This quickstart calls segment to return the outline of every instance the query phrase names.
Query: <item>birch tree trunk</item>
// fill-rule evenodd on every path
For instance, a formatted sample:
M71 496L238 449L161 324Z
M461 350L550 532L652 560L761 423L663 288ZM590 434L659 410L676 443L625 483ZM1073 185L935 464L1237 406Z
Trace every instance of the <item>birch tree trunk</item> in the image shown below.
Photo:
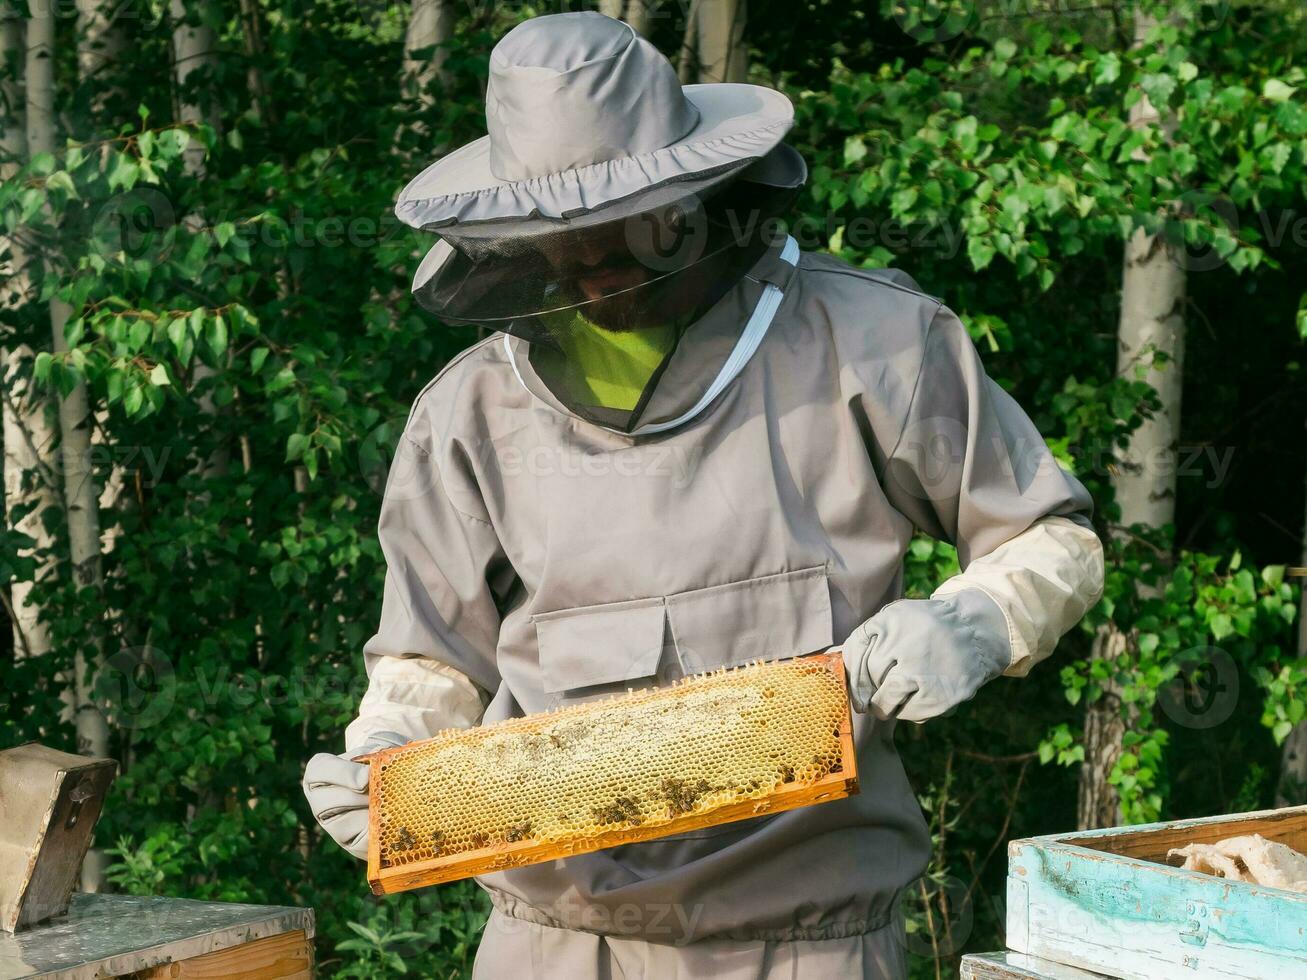
M1158 393L1161 408L1132 434L1112 478L1123 529L1137 524L1157 529L1174 522L1177 442L1179 438L1185 330L1183 312L1186 284L1186 271L1163 239L1139 229L1127 241L1124 257L1118 337L1118 374L1133 374L1141 367L1147 368L1144 378ZM1119 793L1107 780L1122 750L1122 740L1130 720L1123 716L1119 684L1107 682L1103 697L1087 707L1084 741L1085 760L1080 773L1078 819L1081 829L1122 823ZM1111 622L1096 636L1091 657L1114 661L1129 649L1128 638ZM1166 125L1145 96L1130 109L1130 126L1137 128ZM1135 21L1135 47L1141 46L1157 21L1140 14Z
M88 134L104 128L113 122L105 116L107 102L121 90L114 71L119 65L129 43L123 20L124 4L129 0L77 0L77 63L80 83L90 94L90 103L94 116L87 127ZM125 489L125 476L122 467L113 465L106 474L98 501L99 514L112 514L118 506ZM109 413L106 406L99 406L95 412L95 424L91 425L92 443L97 449L105 447ZM121 533L121 527L112 523L101 533L101 554L108 555L112 552ZM105 609L105 615L109 633L119 618L115 611Z
M247 82L251 98L251 107L256 118L271 122L271 115L267 89L259 64L264 53L263 30L263 20L258 0L240 0L240 14L242 27L243 49L247 59Z
M67 395L59 398L58 411L65 514L73 579L80 588L100 589L103 580L97 495L91 456L91 422L86 384L80 380ZM26 28L26 127L28 150L31 155L56 152L54 57L56 28L54 4L35 4ZM87 640L75 655L75 721L79 753L106 756L110 753L108 726L93 697L100 656L99 624L88 624ZM57 296L49 302L53 349L57 353L68 351L64 328L72 311L68 304ZM90 851L82 868L82 888L88 891L97 891L104 883L105 858L101 850ZM55 274L54 264L47 254L44 265L47 276Z
M699 8L705 0L690 0L685 22L682 40L677 62L678 78L682 84L690 84L698 81L699 71L699 58L697 50Z
M109 70L119 63L128 41L120 19L120 0L77 0L78 58L78 69L81 80L94 86L92 106L99 110L115 87L109 75Z
M627 0L622 18L641 35L647 37L650 29L656 0Z
M598 10L606 15L624 21L643 36L647 36L656 0L601 0Z
M406 97L418 100L423 109L429 108L435 103L431 87L438 78L444 80L444 65L448 54L444 46L451 39L454 20L453 13L446 0L413 0L405 36L405 54L403 70L403 90Z
M215 101L207 87L197 90L191 77L198 71L215 68L217 62L215 34L207 0L195 3L188 12L186 0L170 0L169 8L172 25L173 72L177 93L177 119L190 125L207 124L216 131L220 129L220 120ZM191 176L202 177L204 172L203 146L193 138L184 154L186 172Z
M50 405L30 379L34 353L27 344L9 343L0 348L0 416L3 428L3 482L6 525L33 539L36 547L19 553L27 558L35 552L49 554L53 543L42 517L59 504L49 460L56 442ZM9 180L20 167L27 149L24 127L24 94L20 79L26 57L25 25L16 8L7 5L0 9L0 181ZM51 635L38 607L28 602L35 581L0 584L7 592L7 607L13 622L13 644L16 656L39 657L51 652ZM0 236L0 276L0 309L11 310L26 304L31 280L26 266L30 258L19 237ZM34 579L42 578L48 567L38 567Z
M1282 748L1282 766L1277 788L1276 806L1307 804L1307 720L1297 724L1287 738ZM1301 590L1298 623L1298 636L1297 649L1299 657L1307 659L1307 577L1300 581ZM1300 565L1307 569L1307 513L1304 513Z
M56 441L49 404L30 379L35 354L28 345L13 345L0 352L0 392L3 396L3 428L4 452L3 475L5 513L8 526L30 537L35 547L18 552L20 557L51 553L53 540L43 520L59 503L49 462ZM18 657L40 657L51 652L52 643L48 626L42 619L42 610L29 601L35 582L48 574L49 562L41 562L32 580L8 583L8 608L13 621L14 650ZM68 704L75 703L75 696L70 693Z
M178 120L192 126L203 124L217 132L221 132L221 119L217 102L210 85L198 85L194 74L206 71L211 74L217 69L217 46L211 0L199 0L188 7L186 0L170 0L169 10L173 28L172 36L173 74L176 92ZM199 181L205 176L204 147L193 137L184 153L184 172ZM203 478L217 477L227 471L231 452L224 446L219 446L197 468ZM214 376L214 370L197 358L193 372L193 381L201 383ZM211 418L217 411L210 395L206 394L199 398L200 409ZM193 231L203 226L202 215L192 213L182 220Z
M697 82L744 82L748 77L748 53L745 37L747 21L747 0L700 0L695 9L697 21L695 26L697 59Z

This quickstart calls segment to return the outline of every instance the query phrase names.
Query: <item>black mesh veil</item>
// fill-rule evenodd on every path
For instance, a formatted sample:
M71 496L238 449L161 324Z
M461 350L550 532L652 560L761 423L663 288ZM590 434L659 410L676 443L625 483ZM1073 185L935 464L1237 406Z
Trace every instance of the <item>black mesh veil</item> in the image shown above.
M609 217L600 212L563 220L538 219L440 229L443 244L434 269L420 270L413 290L418 303L450 324L470 323L524 338L530 343L530 365L560 401L581 416L627 432L639 423L641 412L689 328L734 287L780 235L780 219L788 211L801 186L779 186L748 179L748 169L707 184L665 185L639 199L640 210Z
M450 324L475 324L537 340L541 335L539 317L573 309L616 330L676 320L687 313L685 286L702 278L702 274L686 275L705 262L721 274L743 263L746 270L768 244L778 217L788 209L797 189L777 188L737 179L697 193L683 193L635 214L585 223L539 219L527 222L477 225L439 232L451 249L435 273L414 289L418 303Z

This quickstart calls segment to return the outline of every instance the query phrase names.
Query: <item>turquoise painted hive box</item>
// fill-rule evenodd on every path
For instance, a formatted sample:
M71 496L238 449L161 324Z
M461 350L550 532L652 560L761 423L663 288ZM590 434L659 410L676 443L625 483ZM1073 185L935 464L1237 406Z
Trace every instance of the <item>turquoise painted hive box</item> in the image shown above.
M1167 851L1193 843L1212 844L1230 837L1257 834L1307 853L1307 808L1302 807L1016 840L1010 843L1007 888L1007 945L1013 950L1125 980L1294 980L1307 977L1307 894L1221 878L1167 865Z

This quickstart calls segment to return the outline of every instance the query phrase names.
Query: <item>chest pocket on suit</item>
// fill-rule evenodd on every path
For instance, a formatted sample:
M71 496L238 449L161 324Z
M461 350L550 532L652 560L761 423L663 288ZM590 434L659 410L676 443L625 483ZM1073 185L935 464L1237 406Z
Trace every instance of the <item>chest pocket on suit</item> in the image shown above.
M661 683L680 676L753 661L785 658L824 649L834 642L829 588L825 564L671 594L546 612L531 617L537 631L542 685L545 692L582 698Z

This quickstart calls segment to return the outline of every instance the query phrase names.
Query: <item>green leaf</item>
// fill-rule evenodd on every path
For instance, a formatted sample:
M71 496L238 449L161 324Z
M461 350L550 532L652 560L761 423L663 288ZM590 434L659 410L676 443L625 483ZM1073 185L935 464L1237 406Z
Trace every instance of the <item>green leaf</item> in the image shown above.
M108 372L105 378L107 401L110 406L116 403L122 398L123 390L126 376L124 371L114 368Z
M1165 107L1178 86L1175 77L1167 74L1146 74L1141 81L1141 87L1153 105L1159 109Z
M188 337L187 322L184 318L173 318L168 323L166 332L169 339L180 357Z
M65 342L69 348L77 347L81 342L83 338L85 330L85 321L83 317L72 317L64 325L64 336Z
M1094 82L1099 85L1110 85L1120 78L1121 61L1119 55L1114 52L1110 52L1098 58L1095 64L1094 73Z
M78 193L71 176L67 171L60 170L48 175L45 185L47 192L58 192L72 199L78 199Z
M894 214L901 216L907 215L911 210L918 197L918 190L913 187L905 187L896 191L891 197L891 209Z
M151 326L149 322L142 317L137 316L131 323L128 335L128 343L133 350L138 352L144 349L150 340Z
M151 383L156 386L167 386L171 384L166 368L162 362L155 364L149 375Z
M1263 97L1273 102L1284 102L1291 98L1297 91L1297 87L1289 85L1281 80L1273 78L1265 81L1262 91Z
M130 190L135 186L140 174L140 165L136 160L124 153L117 153L114 158L114 162L108 176L108 182L111 190Z
M159 156L166 161L173 160L180 156L189 145L190 137L184 129L175 128L164 131L157 136L157 147Z
M996 250L993 245L986 241L978 238L969 238L967 244L967 253L973 268L978 271L987 267L995 256Z
M225 319L220 313L207 322L206 329L206 341L213 352L220 355L226 350L228 341L228 333Z
M288 462L297 460L302 457L309 444L309 439L307 435L303 433L297 432L290 435L287 441L286 455L285 458Z
M1212 634L1217 640L1221 640L1233 634L1235 632L1231 615L1224 613L1219 613L1213 616L1209 624Z
M861 137L853 136L845 140L844 151L843 157L845 166L852 166L865 158L867 154L867 148Z

